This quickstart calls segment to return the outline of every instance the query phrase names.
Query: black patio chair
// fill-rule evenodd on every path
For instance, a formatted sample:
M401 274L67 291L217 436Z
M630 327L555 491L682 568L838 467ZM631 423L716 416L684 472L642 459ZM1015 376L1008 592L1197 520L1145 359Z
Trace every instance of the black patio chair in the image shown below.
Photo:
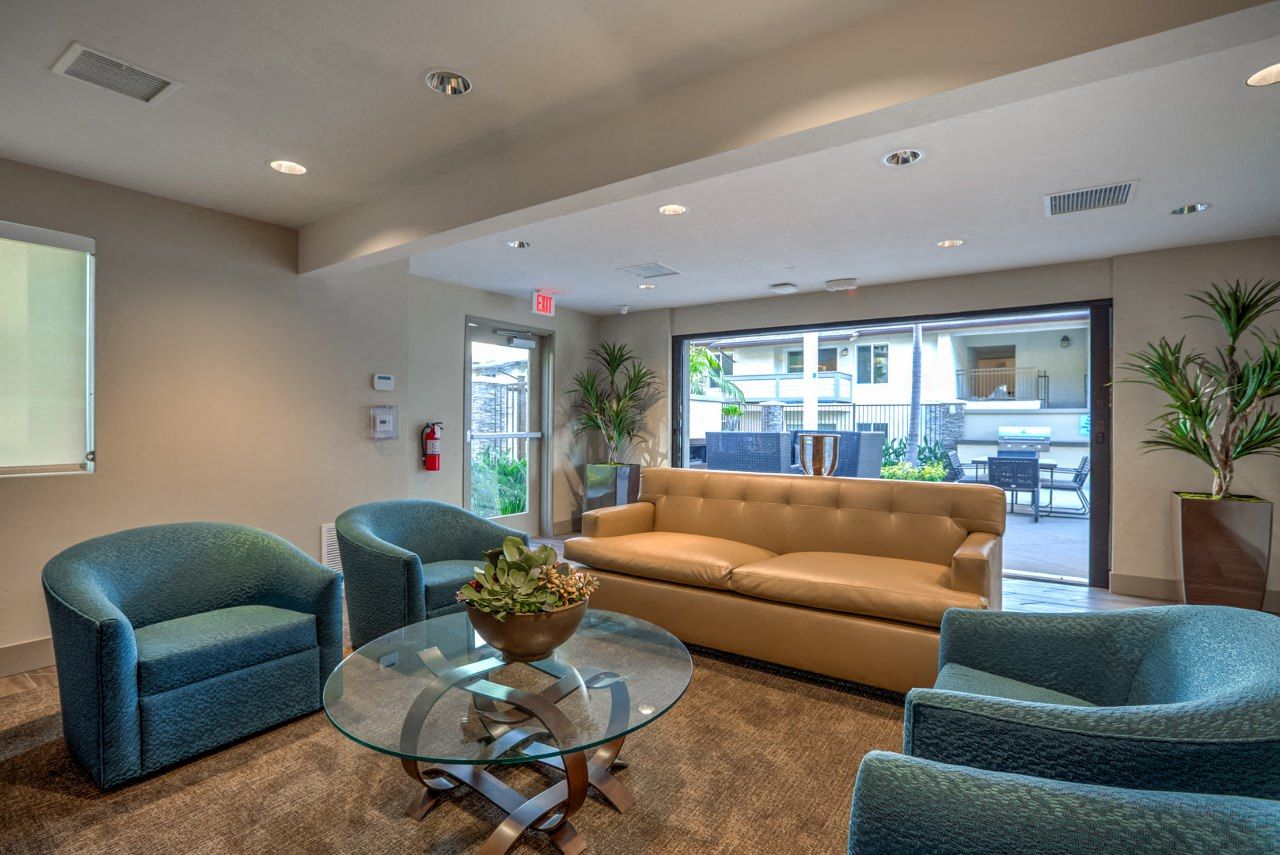
M951 482L966 483L986 483L986 481L977 474L978 464L964 464L956 450L947 452L948 474L947 480ZM966 470L967 466L973 468L973 473L969 474Z
M1011 494L1012 503L1010 509L1012 513L1016 508L1018 496L1021 492L1030 492L1032 497L1033 521L1038 523L1040 512L1040 497L1041 481L1039 471L1039 460L1032 458L1008 457L988 457L987 470L987 477L990 484L1000 487Z
M1052 472L1050 477L1041 480L1041 490L1049 490L1049 501L1046 514L1051 515L1088 517L1090 512L1089 496L1085 487L1091 468L1090 456L1085 455L1076 469L1057 469ZM1081 511L1061 510L1054 512L1054 491L1060 490L1075 493L1081 505ZM1064 478L1058 476L1069 476Z

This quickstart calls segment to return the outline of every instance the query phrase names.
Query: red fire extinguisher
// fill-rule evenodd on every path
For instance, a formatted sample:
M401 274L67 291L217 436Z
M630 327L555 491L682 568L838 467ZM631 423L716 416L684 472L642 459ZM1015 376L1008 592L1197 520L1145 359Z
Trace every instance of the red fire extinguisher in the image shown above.
M443 428L443 422L431 422L426 424L421 433L421 446L423 457L423 468L427 471L439 471L441 467L441 440Z

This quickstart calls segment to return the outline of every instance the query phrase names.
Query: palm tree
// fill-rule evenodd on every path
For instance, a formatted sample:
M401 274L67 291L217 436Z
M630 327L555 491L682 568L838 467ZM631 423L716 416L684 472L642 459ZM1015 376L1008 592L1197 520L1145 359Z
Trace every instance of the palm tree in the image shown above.
M918 465L921 440L921 429L920 418L922 394L922 326L916 322L912 327L913 337L911 391L907 443L905 456L906 462L912 466Z
M745 396L741 389L724 373L720 355L712 352L706 345L692 345L689 350L688 371L690 390L692 394L705 394L709 388L720 388L722 399L736 402L740 404L745 402Z

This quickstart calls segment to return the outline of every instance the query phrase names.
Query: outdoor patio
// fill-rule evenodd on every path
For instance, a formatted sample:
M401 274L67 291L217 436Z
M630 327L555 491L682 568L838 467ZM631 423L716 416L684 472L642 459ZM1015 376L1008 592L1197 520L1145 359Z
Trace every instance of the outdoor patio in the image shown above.
M1088 555L1089 519L1080 517L1054 516L1041 516L1039 522L1034 522L1028 508L1019 507L1018 512L1008 515L1004 541L1004 567L1007 572L1024 572L1069 577L1083 581L1088 579Z

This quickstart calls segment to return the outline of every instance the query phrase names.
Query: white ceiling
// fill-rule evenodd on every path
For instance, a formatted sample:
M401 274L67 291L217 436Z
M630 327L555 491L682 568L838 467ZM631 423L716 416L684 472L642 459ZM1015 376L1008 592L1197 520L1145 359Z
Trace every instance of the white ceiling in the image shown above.
M767 284L787 280L815 290L828 278L852 276L871 284L1104 257L1125 253L1280 233L1280 85L1258 89L1242 83L1255 70L1280 60L1280 31L1265 40L947 120L686 185L659 195L641 196L416 255L411 264L415 274L518 295L535 288L558 290L563 305L600 313L628 304L635 310L768 296ZM1045 218L1043 194L1137 178L1136 197L1128 206ZM636 279L616 268L656 260L683 272L660 280L655 291L639 291ZM884 152L907 145L924 150L923 161L894 170L878 162ZM1215 205L1202 215L1171 216L1170 209L1197 200ZM677 201L691 210L681 217L662 217L656 208ZM963 238L964 247L944 251L933 244L943 238ZM532 249L509 250L510 239L528 240Z
M520 0L373 0L94 0L3 2L0 30L0 156L294 227L480 157L612 112L673 86L862 19L891 5L889 0ZM72 40L184 82L182 88L155 105L145 105L48 71ZM419 82L424 68L454 66L470 74L476 88L464 98L446 100ZM266 162L281 158L303 162L312 172L292 179L267 170Z

